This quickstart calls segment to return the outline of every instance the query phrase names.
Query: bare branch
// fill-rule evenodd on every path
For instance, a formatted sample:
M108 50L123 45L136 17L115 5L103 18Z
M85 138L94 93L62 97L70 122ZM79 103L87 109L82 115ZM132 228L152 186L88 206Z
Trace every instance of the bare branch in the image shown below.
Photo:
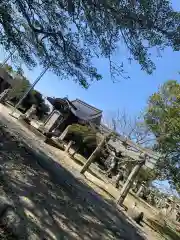
M154 145L156 139L146 126L144 122L138 117L137 117L133 119L127 115L125 111L124 112L120 112L119 109L116 114L112 114L110 117L109 115L108 126L112 128L113 125L116 130L116 131L126 139L132 140L132 141L145 147L150 147L153 145ZM106 123L107 123L106 119L105 122Z

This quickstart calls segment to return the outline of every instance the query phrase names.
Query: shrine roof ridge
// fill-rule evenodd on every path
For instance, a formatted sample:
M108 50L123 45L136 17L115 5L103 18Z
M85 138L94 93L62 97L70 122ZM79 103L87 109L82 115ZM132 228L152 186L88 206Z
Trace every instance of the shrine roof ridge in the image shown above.
M85 106L86 106L91 109L96 111L96 114L101 113L102 113L102 110L99 109L81 100L77 98L76 99L71 101L71 103L78 102Z

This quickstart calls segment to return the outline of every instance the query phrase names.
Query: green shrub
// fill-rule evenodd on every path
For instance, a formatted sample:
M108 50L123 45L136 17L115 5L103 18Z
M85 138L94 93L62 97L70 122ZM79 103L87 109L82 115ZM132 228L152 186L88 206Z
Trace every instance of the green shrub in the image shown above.
M72 124L66 137L65 140L71 140L75 142L75 146L78 150L79 153L86 157L89 157L90 155L95 149L97 145L97 139L96 132L89 126L88 125Z

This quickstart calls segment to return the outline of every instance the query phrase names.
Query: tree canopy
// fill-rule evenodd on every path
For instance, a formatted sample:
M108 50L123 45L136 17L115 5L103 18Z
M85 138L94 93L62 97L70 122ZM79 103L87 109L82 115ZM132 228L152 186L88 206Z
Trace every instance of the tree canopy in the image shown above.
M13 102L18 102L20 99L31 85L29 81L24 75L24 73L21 67L19 67L16 69L11 66L12 65L6 64L3 67L3 69L11 75L13 79L11 86L11 90L8 95L9 95L8 98L10 100Z
M24 74L23 70L19 67L16 69L12 69L14 68L10 65L7 64L2 67L13 77L12 85L11 86L11 90L8 95L8 100L9 100L14 104L15 104L21 99L24 94L29 88L31 85L30 81L24 76ZM43 119L43 118L49 111L49 107L45 102L41 93L36 90L31 90L27 97L24 99L21 105L21 109L22 108L26 111L34 104L36 104L37 108L37 110L36 114L39 119Z
M96 132L89 126L88 125L72 124L70 128L66 138L69 139L73 140L78 149L83 155L88 156L94 151L97 146L97 139Z
M18 102L20 99L29 88L31 85L29 81L23 76L21 75L22 76L18 75L15 75L14 78L14 80L11 87L12 87L11 91L9 93L9 97L8 95L9 100L15 100L12 102Z
M158 166L161 174L172 183L173 186L175 186L177 191L180 192L180 131L180 84L176 81L172 80L166 82L159 90L159 91L155 93L150 97L146 114L145 115L145 119L146 123L156 137L157 146L156 144L156 150L160 151L162 155L162 159L158 162Z
M148 186L150 186L152 182L158 178L157 174L155 170L155 169L146 168L142 168L139 173L137 177L138 181L138 182L143 183L141 182L146 182L144 183Z
M92 80L100 80L101 76L91 62L93 58L103 56L109 60L112 77L123 75L123 63L118 65L114 62L112 57L119 44L123 42L129 53L128 59L138 61L144 71L150 74L156 68L151 59L149 50L155 46L159 51L167 47L171 47L175 50L180 50L180 16L179 12L174 11L169 0L83 0L67 0L45 0L41 1L37 0L18 0L12 1L2 0L0 4L0 25L1 29L0 42L8 51L12 51L16 50L18 54L28 66L32 67L36 65L36 59L44 67L50 66L50 70L62 77L70 77L84 87L87 88Z

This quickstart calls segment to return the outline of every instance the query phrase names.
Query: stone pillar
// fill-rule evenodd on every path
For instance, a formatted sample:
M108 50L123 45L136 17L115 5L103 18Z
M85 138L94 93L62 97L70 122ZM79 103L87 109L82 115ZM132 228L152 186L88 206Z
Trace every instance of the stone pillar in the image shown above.
M119 172L117 175L115 184L116 188L119 188L120 184L120 182L123 178L123 173L124 172L120 171Z
M70 125L68 125L62 133L59 138L60 141L63 141L66 136L68 132L70 127L72 126Z
M94 151L90 156L82 168L80 172L82 174L84 174L88 169L93 162L97 155L105 145L105 143L109 141L112 135L112 133L111 133L107 134L107 135L103 137L101 141Z
M164 204L164 198L159 198L157 202L157 206L158 208L162 208L162 207Z
M73 143L72 139L68 144L65 149L65 153L66 151L68 153Z
M23 119L27 119L27 120L31 121L31 120L33 116L36 112L36 106L37 105L33 104L30 109L26 111L26 112L22 117Z
M133 169L124 185L123 186L121 190L119 198L117 199L117 203L120 205L122 205L129 191L132 186L134 181L140 170L145 163L145 159L146 161L145 157L144 160L143 160L136 165Z
M144 190L145 185L144 181L140 186L136 194L138 196L140 196L143 190Z

